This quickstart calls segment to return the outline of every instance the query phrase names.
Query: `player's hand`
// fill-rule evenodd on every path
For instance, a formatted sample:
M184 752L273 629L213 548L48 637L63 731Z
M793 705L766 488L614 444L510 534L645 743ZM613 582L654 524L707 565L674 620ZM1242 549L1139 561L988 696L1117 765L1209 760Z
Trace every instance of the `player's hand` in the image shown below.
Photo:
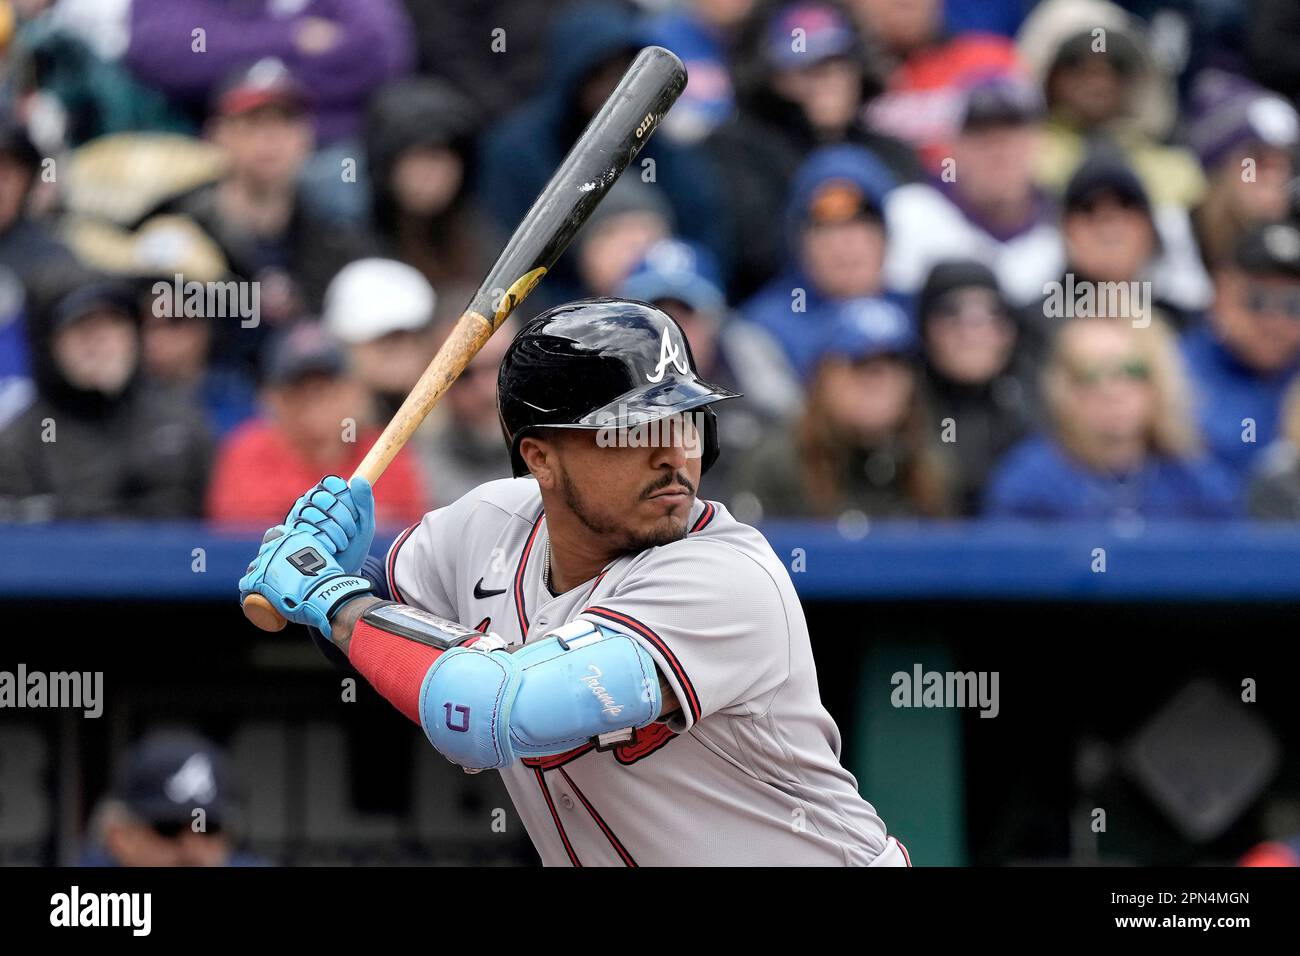
M255 593L262 595L288 620L312 626L329 635L333 616L349 599L372 593L369 580L347 573L334 557L331 538L308 523L300 522L295 526L279 525L268 530L256 558L239 581L240 601Z
M331 475L326 477L297 500L285 519L285 525L293 527L302 522L308 523L327 538L324 542L340 567L349 574L358 574L369 552L375 533L375 513L372 487L366 479L357 476L346 482L340 477Z

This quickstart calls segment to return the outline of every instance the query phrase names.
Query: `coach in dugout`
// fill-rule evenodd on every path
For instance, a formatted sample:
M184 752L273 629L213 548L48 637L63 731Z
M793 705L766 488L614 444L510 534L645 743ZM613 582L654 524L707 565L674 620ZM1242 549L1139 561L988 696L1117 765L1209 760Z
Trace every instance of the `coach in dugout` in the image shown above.
M99 803L92 818L90 838L79 861L82 866L254 866L263 862L250 855L235 851L230 826L233 815L231 787L224 754L211 742L195 734L176 730L149 734L128 751L112 792Z

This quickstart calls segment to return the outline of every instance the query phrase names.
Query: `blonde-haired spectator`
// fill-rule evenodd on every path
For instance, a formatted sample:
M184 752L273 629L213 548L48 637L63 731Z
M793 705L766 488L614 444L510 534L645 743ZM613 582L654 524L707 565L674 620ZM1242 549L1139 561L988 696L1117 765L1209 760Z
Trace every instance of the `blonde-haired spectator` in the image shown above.
M1043 519L1220 518L1236 514L1234 481L1218 466L1202 456L1190 409L1186 376L1169 329L1158 320L1143 328L1114 318L1074 318L1059 329L1043 374L1043 392L1049 423L1046 431L1015 447L992 478L985 504L986 515Z

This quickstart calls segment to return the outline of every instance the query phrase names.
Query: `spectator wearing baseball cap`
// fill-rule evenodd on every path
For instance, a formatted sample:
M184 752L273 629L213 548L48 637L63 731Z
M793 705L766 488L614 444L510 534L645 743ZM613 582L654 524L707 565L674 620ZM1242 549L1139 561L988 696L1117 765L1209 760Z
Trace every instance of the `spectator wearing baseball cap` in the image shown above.
M1068 182L1062 201L1061 220L1065 259L1063 275L1072 277L1077 288L1084 283L1126 283L1144 278L1159 249L1160 243L1149 198L1136 174L1118 151L1103 148L1082 164ZM1141 322L1145 317L1135 312L1108 317ZM1045 308L1044 317L1049 325L1059 324L1062 316L1048 314ZM1141 308L1141 301L1131 299L1129 305L1134 310ZM1069 288L1068 280L1059 276L1064 288Z
M200 118L212 95L236 69L260 60L273 59L283 62L310 92L311 119L319 142L330 144L358 133L367 98L379 86L410 71L414 57L410 24L399 0L353 0L343 4L320 0L285 3L274 0L255 0L235 5L213 0L133 0L130 11L129 44L123 59L138 77L189 107ZM196 26L203 29L204 50L194 50Z
M434 319L438 297L428 280L414 267L392 259L366 258L347 264L332 281L325 292L323 322L326 331L345 346L358 379L376 404L376 419L386 421L395 412L425 370L436 349L437 335Z
M717 129L704 145L719 170L726 171L719 184L727 198L734 253L729 285L734 299L747 298L780 268L783 235L772 227L772 210L785 202L798 168L816 148L844 143L871 149L899 182L920 178L921 167L909 145L868 125L863 108L883 87L857 26L839 3L806 0L769 5L766 12L753 16L737 42L735 61L737 114Z
M1246 477L1261 450L1279 436L1284 396L1300 369L1300 224L1289 221L1255 227L1238 242L1232 261L1221 264L1215 271L1215 299L1206 321L1184 336L1183 351L1196 385L1199 422L1210 450L1239 477Z
M297 163L296 175L302 179L301 203L317 219L360 226L366 218L366 189L339 173L364 153L360 137L366 105L376 89L410 72L414 64L414 47L410 19L400 0L352 0L343 4L332 0L240 0L133 0L130 6L130 42L123 59L138 76L192 111L199 123L229 107L225 87L232 73L256 63L280 62L297 80L303 95L303 121L315 147Z
M207 502L207 515L214 520L260 525L281 520L303 488L313 486L323 474L352 475L379 434L369 415L365 390L354 374L344 348L317 322L304 321L282 332L271 343L261 395L265 413L234 430L221 444ZM377 520L382 524L395 525L417 521L427 510L429 500L419 465L411 451L403 449L389 466L376 492Z
M202 411L188 397L141 375L140 305L130 284L78 268L59 267L35 279L28 321L36 395L32 403L0 432L0 514L7 520L130 518L178 519L199 516L212 453L211 438Z
M196 308L194 298L187 299L186 288L189 283L225 282L229 270L217 244L192 221L183 216L161 215L150 218L134 230L122 229L103 219L81 216L65 229L68 241L82 262L131 282L141 290L143 329L143 370L148 379L178 391L206 411L210 430L219 439L254 414L254 385L245 369L213 362L213 344L222 323L243 321L239 316L208 315L206 305Z
M664 194L654 183L644 182L634 174L626 174L616 181L602 201L593 211L573 242L572 252L580 285L573 297L611 296L652 245L672 235L675 223L673 211Z
M821 308L828 303L868 298L875 300L881 310L902 310L885 292L883 273L886 241L885 201L896 182L883 164L868 150L855 146L837 146L815 151L800 170L792 186L785 217L786 260L781 272L743 306L744 317L764 329L778 342L795 371L803 377L811 372L824 331L820 324L829 322L834 311Z
M1055 278L1060 266L1060 232L1057 205L1036 183L1036 165L1042 142L1044 106L1039 93L1027 80L1014 76L997 76L980 81L966 90L959 125L952 141L951 166L928 182L903 185L891 194L887 207L891 243L885 265L888 287L911 295L919 291L932 267L946 259L975 259L992 268L1008 298L1018 307L1035 303L1042 294L1044 283Z
M1048 420L1043 431L1026 439L1008 453L993 474L986 494L984 512L989 517L1050 521L1067 519L1131 523L1150 520L1231 518L1240 513L1237 484L1223 467L1202 453L1188 399L1186 375L1171 330L1158 319L1142 327L1104 317L1075 317L1059 327L1043 376L1042 386Z
M238 826L233 783L225 754L212 742L189 731L170 730L148 733L127 752L117 772L114 787L93 813L91 839L79 863L84 866L261 866L261 860L235 849Z
M1020 69L1015 47L1006 37L982 32L950 32L944 28L944 0L914 0L905 4L889 0L851 0L850 7L863 33L873 41L873 58L883 63L886 90L868 106L868 117L873 126L908 143L916 150L927 172L937 176L945 159L952 156L952 140L962 119L963 107L970 86L990 78L1015 75Z
M1254 225L1282 220L1287 214L1289 202L1288 186L1295 173L1295 150L1300 141L1300 125L1295 108L1283 98L1244 78L1221 70L1207 69L1197 76L1192 86L1187 137L1198 157L1208 182L1205 196L1193 212L1196 235L1207 267L1230 259L1238 241Z
M1036 378L1022 341L1021 319L1004 298L995 275L987 266L973 260L948 260L934 266L919 296L917 311L922 339L924 379L928 400L954 463L957 500L963 515L977 512L988 476L1003 454L1028 434L1034 424L1033 412L1037 404Z
M394 260L371 258L349 264L336 276L326 293L324 325L347 349L352 365L374 408L374 421L386 422L394 415L427 367L448 327L434 321L439 296L417 268ZM508 452L501 442L494 390L497 366L514 330L513 322L498 329L453 384L432 414L421 425L406 445L420 462L422 475L435 483L428 491L437 501L451 502L482 482L510 475Z
M1145 185L1122 152L1104 144L1095 149L1073 174L1064 192L1061 216L1065 263L1057 281L1068 297L1071 289L1079 290L1089 283L1098 291L1094 299L1100 309L1108 283L1124 284L1129 291L1127 304L1118 300L1126 314L1110 316L1143 323L1147 312L1166 320L1179 329L1186 327L1209 303L1211 283L1200 259L1185 209L1153 204ZM1062 316L1046 314L1038 316L1051 327ZM1057 294L1057 284L1043 290L1049 299ZM1150 295L1132 294L1150 289Z
M616 295L649 303L669 313L681 326L691 348L697 373L704 379L741 394L718 419L720 442L729 451L710 468L708 481L714 495L729 499L735 465L775 424L796 414L802 399L801 388L779 346L762 328L733 316L727 306L717 261L705 247L686 241L669 238L651 246L640 264L618 289Z
M305 205L298 177L314 145L305 84L284 62L270 57L235 69L212 93L213 114L205 130L208 137L225 154L225 175L163 202L151 213L187 216L217 243L235 281L260 284L258 323L222 322L215 329L214 354L220 364L240 366L254 374L270 333L306 315L319 315L326 285L345 263L367 255L374 247L368 238L320 217Z
M871 518L940 517L954 511L950 465L936 439L937 433L922 393L917 360L918 338L907 316L870 298L827 303L817 355L810 369L803 413L789 425L768 435L739 466L731 508L746 521L777 517L830 517L856 522Z

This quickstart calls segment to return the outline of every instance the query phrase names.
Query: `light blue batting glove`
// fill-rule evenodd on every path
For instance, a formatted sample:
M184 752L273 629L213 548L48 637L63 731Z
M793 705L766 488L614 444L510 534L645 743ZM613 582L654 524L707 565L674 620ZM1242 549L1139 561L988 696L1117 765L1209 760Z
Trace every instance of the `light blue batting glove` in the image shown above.
M283 523L291 528L302 522L309 524L326 538L324 542L341 568L350 575L359 573L372 545L375 532L375 511L372 487L366 479L356 476L346 483L341 477L332 475L326 477L297 500Z

